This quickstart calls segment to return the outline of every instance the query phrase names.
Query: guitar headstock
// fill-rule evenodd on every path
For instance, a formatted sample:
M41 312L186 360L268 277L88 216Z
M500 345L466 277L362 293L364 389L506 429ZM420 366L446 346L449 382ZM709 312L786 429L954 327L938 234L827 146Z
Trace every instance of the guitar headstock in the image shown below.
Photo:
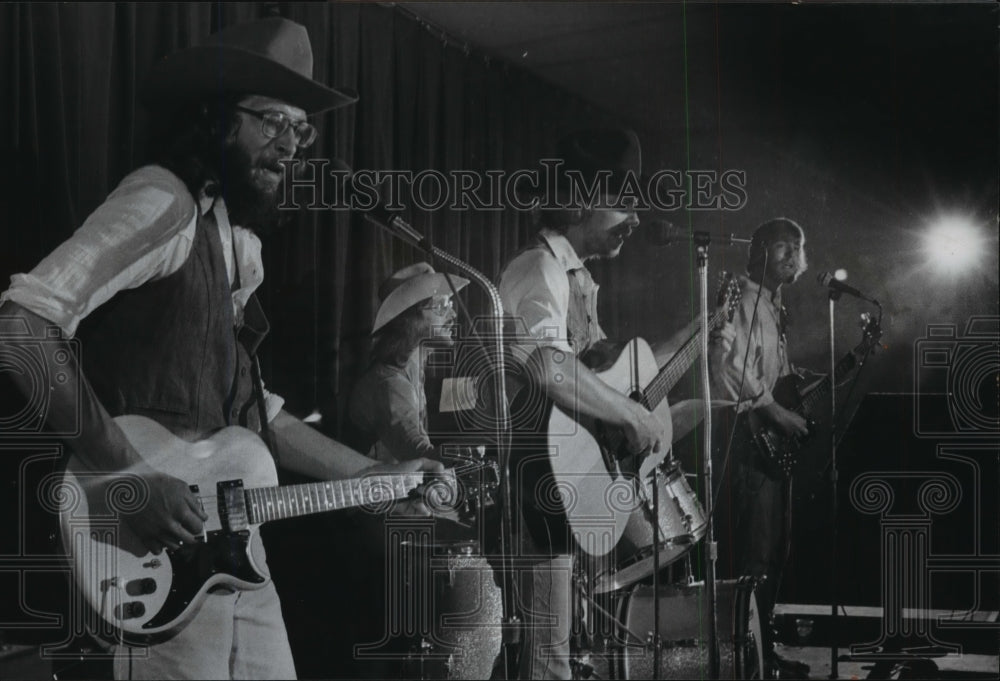
M871 313L866 312L860 315L859 325L862 329L862 339L859 345L859 349L863 352L868 352L873 350L879 346L879 341L882 335L879 318Z
M426 475L423 493L424 501L431 510L437 513L457 510L470 504L489 505L495 501L499 487L499 472L497 462L486 454L484 446L458 446L448 445L442 448L442 461L447 467L443 472Z
M716 299L716 305L717 309L726 308L726 320L731 321L741 301L742 293L738 278L732 273L728 271L722 271L719 278L720 281Z

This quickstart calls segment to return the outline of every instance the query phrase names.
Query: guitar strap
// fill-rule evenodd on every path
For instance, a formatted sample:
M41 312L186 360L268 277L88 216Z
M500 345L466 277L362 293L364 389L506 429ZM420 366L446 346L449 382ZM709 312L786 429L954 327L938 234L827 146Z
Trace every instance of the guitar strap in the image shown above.
M243 345L249 356L252 387L260 424L260 433L277 467L280 463L278 448L269 424L257 349L267 332L268 324L255 292L247 301L242 318L235 330L237 341ZM237 291L241 286L240 274L235 245L235 239L231 238L232 259L234 272L232 291Z
M280 457L276 442L268 421L258 356L255 352L251 358L251 373L253 382L253 386L261 425L261 435L275 463L276 467L280 465Z

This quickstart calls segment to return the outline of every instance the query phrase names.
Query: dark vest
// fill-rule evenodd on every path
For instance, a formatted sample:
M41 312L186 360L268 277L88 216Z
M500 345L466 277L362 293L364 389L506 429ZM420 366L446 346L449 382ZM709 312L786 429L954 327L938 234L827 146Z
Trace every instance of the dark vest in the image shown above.
M136 414L151 417L179 436L194 440L227 425L243 425L257 432L261 426L251 378L251 357L268 330L268 324L256 296L249 298L242 327L235 330L231 290L214 213L210 210L198 218L192 250L184 265L170 276L118 294L86 319L81 329L83 368L97 395L111 415Z

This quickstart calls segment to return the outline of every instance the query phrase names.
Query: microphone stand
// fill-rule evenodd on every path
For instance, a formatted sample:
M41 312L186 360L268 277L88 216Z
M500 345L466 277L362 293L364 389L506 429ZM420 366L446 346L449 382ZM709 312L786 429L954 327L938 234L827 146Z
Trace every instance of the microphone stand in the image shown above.
M493 368L495 372L494 393L496 416L495 434L500 472L500 502L502 508L500 534L500 548L503 582L503 650L504 678L509 678L512 663L520 646L520 629L516 609L519 598L516 592L517 584L512 567L513 527L511 506L510 469L509 465L511 428L507 397L503 334L503 306L498 290L488 278L470 265L456 257L432 245L429 240L398 216L380 209L364 214L366 220L386 229L394 236L425 252L431 257L451 265L465 274L482 288L488 297L495 328L491 337L493 352Z
M716 571L717 549L714 534L714 507L711 490L713 489L711 402L708 357L708 300L707 267L709 236L695 232L694 241L697 248L697 264L699 275L699 287L701 330L701 343L700 372L703 389L704 431L704 446L703 465L705 490L706 538L705 548L707 555L705 579L709 608L709 679L718 679L720 666L718 636Z
M838 629L837 560L837 517L838 501L837 496L838 482L836 423L836 365L835 342L835 306L841 295L840 291L830 288L829 293L829 348L830 370L829 376L830 386L830 449L831 531L831 626L833 631L830 662L831 666L830 679L838 679Z
M707 596L709 603L709 679L718 679L720 674L720 660L718 638L717 596L716 573L717 549L714 534L714 514L713 487L711 402L708 347L709 331L708 284L707 273L708 247L712 242L712 236L706 231L694 231L688 236L696 247L699 277L700 327L700 376L703 388L702 406L704 413L703 471L705 495L706 532L705 537L706 567L705 580ZM741 238L731 234L717 240L727 246L739 243L750 243L750 239ZM654 597L659 599L654 590Z

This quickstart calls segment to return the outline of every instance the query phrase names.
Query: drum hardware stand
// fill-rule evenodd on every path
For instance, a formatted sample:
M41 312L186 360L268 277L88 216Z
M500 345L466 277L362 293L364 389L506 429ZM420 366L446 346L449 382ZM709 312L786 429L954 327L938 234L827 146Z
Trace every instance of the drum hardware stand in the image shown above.
M417 679L424 679L428 678L426 675L425 662L428 656L434 648L433 644L424 637L422 635L419 642L412 646L408 658L411 668L415 659L417 662Z
M659 593L660 565L659 512L659 477L660 473L659 466L655 466L653 470L653 493L652 497L653 515L651 521L653 533L653 580L654 610L653 637L652 641L654 658L653 665L653 680L657 681L660 677L660 655L662 644L660 633L660 602Z
M571 655L569 659L572 679L602 679L599 675L595 674L595 669L591 661L594 637L592 621L592 611L585 609L585 603L590 602L594 608L604 612L596 602L589 594L590 590L587 569L582 560L575 560L572 580L574 597L572 607L572 619L577 628L577 633L573 634L571 641Z
M628 643L628 641L616 641L616 643L620 643L625 646L630 645L640 647L648 647L646 640L634 631L628 628L625 623L620 620L613 614L598 604L594 598L589 595L585 595L584 597L596 611L607 617L610 622L616 625L622 631L640 643ZM606 639L606 648L610 648Z
M516 579L511 560L514 535L511 502L510 464L511 430L509 407L507 399L503 328L503 305L497 288L487 277L467 263L435 246L400 217L380 206L374 210L363 214L366 220L386 229L395 237L428 254L433 265L435 258L456 268L478 284L488 296L494 327L491 335L492 353L492 369L495 373L494 394L496 423L494 432L498 454L500 473L499 487L502 510L500 521L500 545L502 586L502 637L501 652L504 669L503 678L511 678L521 641L520 623L516 609L519 598ZM448 274L443 272L454 294L455 289ZM463 310L462 302L455 296Z

